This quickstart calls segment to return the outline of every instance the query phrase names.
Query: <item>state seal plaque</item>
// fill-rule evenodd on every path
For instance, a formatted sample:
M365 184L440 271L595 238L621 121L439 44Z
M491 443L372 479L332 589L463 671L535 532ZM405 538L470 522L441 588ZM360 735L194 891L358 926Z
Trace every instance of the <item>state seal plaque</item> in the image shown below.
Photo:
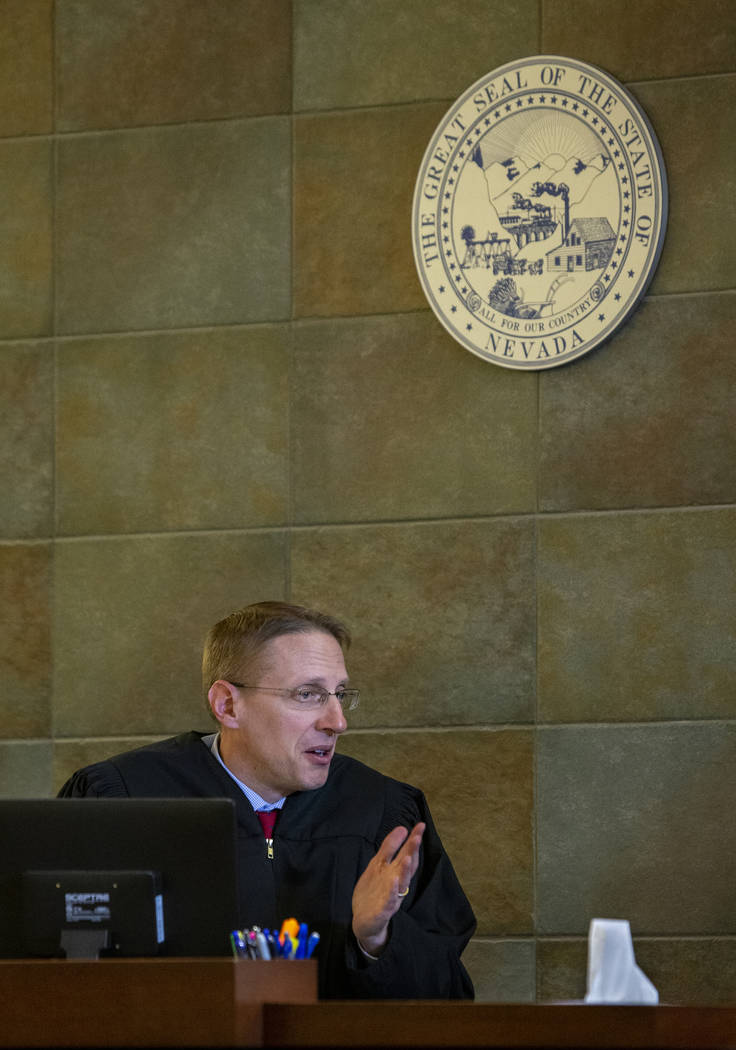
M664 241L667 213L667 186L663 159L654 131L640 106L625 88L602 70L579 61L557 56L535 56L507 64L473 84L448 111L429 142L416 183L412 214L414 254L420 281L431 307L443 325L461 345L486 360L509 368L539 370L571 362L611 337L630 316L654 275Z

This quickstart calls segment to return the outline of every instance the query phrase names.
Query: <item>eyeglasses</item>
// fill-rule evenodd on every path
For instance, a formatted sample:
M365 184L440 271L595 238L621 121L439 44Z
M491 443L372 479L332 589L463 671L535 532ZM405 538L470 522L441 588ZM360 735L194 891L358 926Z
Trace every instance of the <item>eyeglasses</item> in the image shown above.
M351 688L339 688L335 691L331 692L316 686L310 685L289 689L250 685L231 681L231 685L240 689L253 689L272 692L284 695L304 708L313 709L318 709L325 706L330 696L335 696L344 710L354 710L359 704L359 690Z

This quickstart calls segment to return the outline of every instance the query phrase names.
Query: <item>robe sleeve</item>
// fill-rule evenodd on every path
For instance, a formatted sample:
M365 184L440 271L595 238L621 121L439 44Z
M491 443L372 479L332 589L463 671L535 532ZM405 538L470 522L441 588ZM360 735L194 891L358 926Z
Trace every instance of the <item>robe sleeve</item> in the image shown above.
M420 855L420 862L408 895L391 921L388 944L375 962L364 958L352 934L346 945L346 998L404 998L470 999L474 997L473 985L460 957L476 927L475 918L436 830L425 799L421 792L406 788L411 794L403 799L399 811L385 816L380 837L399 824L410 827L419 820L426 823Z
M74 773L61 788L57 797L62 798L105 797L118 798L129 797L129 793L124 780L117 766L111 762L105 761L87 767Z

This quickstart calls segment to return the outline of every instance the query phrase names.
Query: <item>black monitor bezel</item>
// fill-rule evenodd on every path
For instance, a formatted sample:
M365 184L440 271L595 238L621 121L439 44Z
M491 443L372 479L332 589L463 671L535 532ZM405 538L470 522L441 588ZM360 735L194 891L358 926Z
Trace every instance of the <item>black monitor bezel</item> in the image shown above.
M238 914L235 805L232 800L220 797L186 799L0 799L0 958L29 958L22 927L21 876L25 870L148 870L160 872L164 901L165 940L160 955L194 957L230 954L229 932L237 926Z

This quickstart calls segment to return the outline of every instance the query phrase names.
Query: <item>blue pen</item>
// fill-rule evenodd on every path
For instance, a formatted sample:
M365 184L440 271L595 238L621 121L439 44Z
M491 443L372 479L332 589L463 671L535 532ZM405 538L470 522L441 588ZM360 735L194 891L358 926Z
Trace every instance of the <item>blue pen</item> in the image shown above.
M297 940L297 946L295 954L295 959L304 959L309 933L308 928L306 923L301 923L299 929Z
M239 958L244 958L248 957L247 947L243 935L243 931L238 930L234 930L230 935L231 944L235 955Z
M263 928L263 933L268 947L270 959L278 957L279 952L274 938L269 928Z
M306 947L304 958L310 959L318 944L320 939L320 934L316 931L310 934Z

